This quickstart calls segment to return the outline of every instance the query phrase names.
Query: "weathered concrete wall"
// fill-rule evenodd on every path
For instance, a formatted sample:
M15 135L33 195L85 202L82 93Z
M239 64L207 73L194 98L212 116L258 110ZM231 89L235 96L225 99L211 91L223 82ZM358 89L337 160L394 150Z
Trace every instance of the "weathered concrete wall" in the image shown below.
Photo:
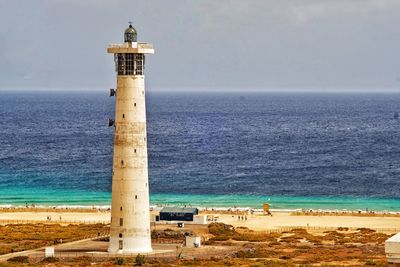
M144 76L139 75L135 76L117 76L117 86L115 120L114 150L112 188L112 200L111 223L110 242L108 251L114 253L143 253L152 251L151 242L149 204L148 170L147 151L146 128L146 116L144 82Z

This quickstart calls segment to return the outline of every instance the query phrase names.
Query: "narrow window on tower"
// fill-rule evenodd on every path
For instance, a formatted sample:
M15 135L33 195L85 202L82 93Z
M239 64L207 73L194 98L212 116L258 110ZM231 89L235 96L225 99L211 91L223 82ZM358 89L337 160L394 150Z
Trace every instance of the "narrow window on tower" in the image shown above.
M135 197L136 200L138 198L136 194Z
M124 161L122 159L121 161L121 166L125 165L124 164Z
M123 237L122 233L119 233L119 238L122 238Z
M123 218L120 218L120 226L123 226Z
M119 240L119 249L122 250L123 248L123 240Z
M136 107L136 103L134 103L134 107Z
M138 152L136 151L138 150L134 149L134 153Z
M120 211L122 211L122 205L120 208Z
M125 115L123 113L122 118L125 118Z

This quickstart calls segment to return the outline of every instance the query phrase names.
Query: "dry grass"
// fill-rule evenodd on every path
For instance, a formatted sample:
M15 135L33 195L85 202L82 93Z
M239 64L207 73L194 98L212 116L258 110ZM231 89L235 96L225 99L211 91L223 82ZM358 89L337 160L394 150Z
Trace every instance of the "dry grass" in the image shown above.
M209 233L215 236L208 240L208 244L212 244L212 242L217 241L226 241L231 239L235 241L260 242L276 242L280 234L272 233L268 233L256 232L245 227L241 227L236 229L231 225L227 225L222 223L213 223L209 225Z
M302 229L295 229L285 233L274 233L256 232L243 227L238 228L220 223L209 224L207 236L213 236L207 243L221 248L214 251L222 251L210 257L207 252L216 247L211 247L195 250L191 256L180 260L173 256L166 258L146 258L144 266L269 266L273 267L290 266L357 266L386 266L383 242L390 236L367 229L359 229L355 231L350 231L342 228L335 231L328 231L321 234L314 234ZM1 237L0 244L20 244L25 246L25 242L37 242L34 246L39 246L43 240L61 238L67 241L80 238L85 235L108 229L105 225L72 225L65 227L57 225L13 225L0 228ZM93 259L86 257L78 257L51 262L32 263L28 264L19 262L8 262L0 264L0 266L37 266L90 266ZM167 229L163 230L153 231L152 235L153 239L177 240L183 240L188 231L183 229L175 230ZM96 262L96 266L116 266L116 259L105 259L104 261ZM132 266L135 262L135 258L124 258L124 266Z
M14 224L10 225L0 226L0 254L4 254L41 247L52 244L56 241L62 240L62 242L67 242L82 239L89 236L94 237L99 233L103 234L109 232L109 227L103 224L87 225L75 225L63 226L56 224Z
M215 245L219 243L218 240L229 240L229 242L242 241L248 241L239 250L234 253L233 257L244 259L264 259L285 261L286 264L299 264L308 265L324 263L328 264L333 262L346 265L350 262L356 266L363 266L366 264L377 266L384 266L385 262L384 241L391 236L379 233L369 229L361 228L356 231L352 232L342 228L341 231L328 231L318 235L307 232L305 229L294 229L289 232L278 234L269 234L261 232L256 232L246 229L236 229L229 225L217 224L211 224L209 227L210 233L215 236L207 242Z
M270 267L291 267L296 265L287 261L277 260L254 260L232 259L234 258L226 259L220 259L212 258L210 259L195 259L187 260L165 259L161 260L153 259L147 259L145 264L141 266L152 267L161 267L184 266L202 266L223 267L227 266L238 267L246 266L251 267L259 267L263 266ZM52 266L56 267L61 266L92 266L90 259L76 258L72 260L67 262L58 262L56 261L51 263L44 261L37 263L0 263L1 267L33 266ZM96 263L95 266L105 267L108 266L121 266L116 264L115 259L110 259L103 262ZM129 258L124 260L123 266L135 266L134 259Z
M160 242L166 242L171 241L171 240L184 242L187 235L191 235L193 231L185 230L179 230L165 229L163 230L153 230L151 234L151 237L153 241Z

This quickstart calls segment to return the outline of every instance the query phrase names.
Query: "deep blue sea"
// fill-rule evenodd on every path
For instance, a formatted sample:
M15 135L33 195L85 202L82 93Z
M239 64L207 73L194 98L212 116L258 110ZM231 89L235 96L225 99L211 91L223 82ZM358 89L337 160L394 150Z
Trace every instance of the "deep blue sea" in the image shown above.
M242 93L151 93L147 95L149 174L152 204L188 204L206 206L242 206L261 207L263 202L269 201L273 208L319 208L400 210L400 120L394 119L394 112L400 112L400 94L380 94ZM113 117L115 100L105 93L69 92L0 92L0 204L24 205L25 202L46 205L110 205L113 140L113 128L107 128L107 119Z

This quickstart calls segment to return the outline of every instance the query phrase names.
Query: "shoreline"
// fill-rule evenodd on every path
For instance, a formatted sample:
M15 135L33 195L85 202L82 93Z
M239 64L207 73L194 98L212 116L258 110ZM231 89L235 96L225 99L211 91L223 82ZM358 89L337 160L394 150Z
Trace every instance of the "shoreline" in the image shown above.
M40 213L45 212L68 213L107 213L111 211L111 205L46 205L30 206L28 207L20 205L0 205L0 213L10 213L25 212ZM341 216L376 217L400 217L400 211L390 211L370 210L328 209L270 209L270 213L287 213L293 216ZM224 214L244 214L251 213L262 214L264 210L250 207L205 207L189 205L189 206L185 205L179 207L193 207L198 208L200 213L205 214L211 214L215 213ZM159 206L155 205L150 205L151 211L158 211L165 207L173 206L175 205L163 205Z
M276 196L254 195L240 195L190 194L180 194L152 193L150 196L150 205L153 207L178 206L197 207L203 209L214 209L218 210L239 209L244 209L262 210L263 204L268 203L271 210L292 212L299 211L315 211L338 212L358 211L393 212L400 212L400 198L357 197L343 196ZM10 188L5 191L0 189L0 209L7 208L22 208L27 207L78 209L97 209L106 210L110 208L111 202L111 193L107 192L96 192L53 190L44 189L28 191L20 188Z

